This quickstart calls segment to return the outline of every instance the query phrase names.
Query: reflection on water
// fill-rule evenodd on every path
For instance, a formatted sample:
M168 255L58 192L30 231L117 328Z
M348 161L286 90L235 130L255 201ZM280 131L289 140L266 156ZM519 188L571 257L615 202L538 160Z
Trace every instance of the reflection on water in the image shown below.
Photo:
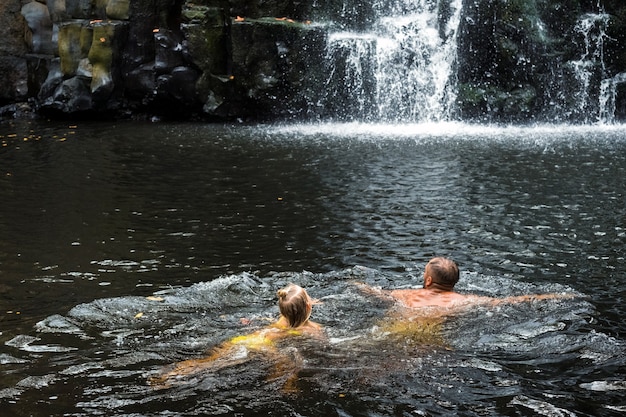
M621 127L562 127L506 128L454 125L332 125L266 126L49 124L38 122L13 122L0 127L0 402L10 415L389 415L619 415L624 412L624 278L626 143ZM331 343L286 345L305 358L293 393L284 393L282 377L267 380L272 365L261 358L195 377L167 390L153 390L145 381L167 364L202 355L226 339L258 329L277 316L274 291L292 280L323 302L315 307L313 319L326 327ZM463 271L459 290L495 296L564 290L582 295L575 299L478 308L440 322L408 327L384 320L389 304L360 294L350 282L356 280L389 288L417 286L423 265L433 254L455 257Z

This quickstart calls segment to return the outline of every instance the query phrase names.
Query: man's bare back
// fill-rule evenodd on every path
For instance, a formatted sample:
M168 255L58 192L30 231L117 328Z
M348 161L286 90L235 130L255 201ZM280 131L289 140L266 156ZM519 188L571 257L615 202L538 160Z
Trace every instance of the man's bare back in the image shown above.
M432 307L449 307L456 306L470 302L477 302L480 297L460 294L452 291L438 291L425 288L419 289L408 289L392 290L387 293L403 306L409 308Z
M460 294L453 290L459 278L459 270L455 262L445 258L436 257L430 260L424 270L424 288L387 290L370 287L362 283L358 284L361 290L381 298L392 299L399 307L414 309L431 307L420 313L431 315L450 314L474 305L497 305L503 303L513 303L556 298L572 298L574 294L538 294L514 296L503 298L495 298L470 294ZM413 312L408 314L417 314Z

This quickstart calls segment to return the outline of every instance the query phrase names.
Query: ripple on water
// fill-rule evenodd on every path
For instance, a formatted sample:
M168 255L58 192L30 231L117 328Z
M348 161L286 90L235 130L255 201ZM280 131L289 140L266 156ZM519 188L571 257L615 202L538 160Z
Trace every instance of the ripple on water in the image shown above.
M49 352L67 352L77 350L77 348L57 345L37 344L32 344L41 340L40 338L27 335L19 335L4 343L8 346L14 347L23 351L28 352L38 353Z
M179 288L158 291L146 297L129 296L100 299L73 307L66 316L53 315L37 324L38 337L20 334L6 344L27 351L38 343L60 337L71 346L72 337L87 341L88 345L77 352L59 349L48 352L65 354L53 363L58 372L31 379L24 378L0 393L10 399L29 390L48 389L53 392L70 381L82 392L76 407L85 414L106 412L112 408L129 414L162 410L164 402L189 416L228 410L229 414L254 409L261 414L313 409L330 411L339 402L348 410L363 408L384 415L390 414L376 398L384 398L404 410L426 410L435 414L470 408L479 415L495 405L494 392L499 392L507 407L548 415L573 415L568 384L551 379L553 398L544 397L544 389L526 381L537 373L576 362L568 380L584 374L585 366L601 368L606 361L620 361L623 349L619 341L589 330L588 319L595 311L585 299L551 300L490 308L481 307L422 328L414 320L415 329L384 320L390 304L362 293L351 282L358 281L387 288L417 286L411 273L392 273L357 267L323 274L303 273L238 274ZM291 383L285 374L276 374L275 362L252 356L251 361L188 377L161 391L147 386L148 377L174 362L201 356L224 340L258 329L277 317L275 290L291 282L301 285L322 303L314 305L313 319L324 324L332 342L327 344L289 343L283 348L302 357L297 380ZM523 283L502 277L469 277L461 288L486 295L503 296L529 292L570 291L564 286ZM579 387L590 392L622 392L625 388L622 381L580 381ZM423 339L426 330L438 333L436 338ZM286 386L291 394L285 398Z

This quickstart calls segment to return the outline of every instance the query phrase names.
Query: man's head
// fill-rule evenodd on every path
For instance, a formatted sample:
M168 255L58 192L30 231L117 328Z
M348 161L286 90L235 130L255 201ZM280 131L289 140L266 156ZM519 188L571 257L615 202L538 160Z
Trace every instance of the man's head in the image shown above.
M424 288L427 288L431 286L435 286L443 289L452 290L459 279L459 269L456 263L448 258L440 257L435 257L429 261L425 268L424 277Z

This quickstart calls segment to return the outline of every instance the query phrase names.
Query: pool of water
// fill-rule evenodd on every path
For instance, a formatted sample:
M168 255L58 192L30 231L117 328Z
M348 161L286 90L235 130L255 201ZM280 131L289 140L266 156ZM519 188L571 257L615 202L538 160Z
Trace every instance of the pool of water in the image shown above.
M626 135L623 126L557 126L503 127L453 124L379 125L356 124L238 125L13 121L0 124L0 402L8 416L177 415L307 415L311 416L488 415L622 415L626 409L624 294L626 279ZM276 376L271 362L258 357L226 369L194 375L165 390L149 386L148 378L173 362L200 356L230 337L256 330L277 316L274 291L290 281L304 286L323 303L315 306L312 319L324 325L330 341L283 346L303 358L287 391L285 374ZM390 306L355 289L354 280L387 288L419 286L424 264L435 254L453 257L462 269L459 291L501 297L526 293L569 292L576 298L476 308L445 320L435 341L384 335L379 328Z

